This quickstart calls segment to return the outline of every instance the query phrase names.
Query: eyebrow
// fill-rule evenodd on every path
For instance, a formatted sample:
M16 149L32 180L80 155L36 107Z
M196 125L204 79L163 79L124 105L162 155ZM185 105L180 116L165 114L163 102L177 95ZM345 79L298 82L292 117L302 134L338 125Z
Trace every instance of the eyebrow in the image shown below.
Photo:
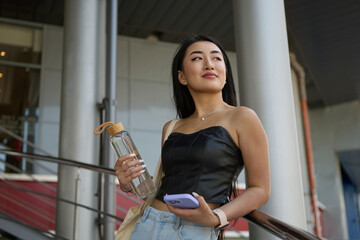
M203 54L203 52L201 51L194 51L190 53L190 57L192 54ZM220 51L216 50L214 50L209 53L214 54L218 54L222 55Z

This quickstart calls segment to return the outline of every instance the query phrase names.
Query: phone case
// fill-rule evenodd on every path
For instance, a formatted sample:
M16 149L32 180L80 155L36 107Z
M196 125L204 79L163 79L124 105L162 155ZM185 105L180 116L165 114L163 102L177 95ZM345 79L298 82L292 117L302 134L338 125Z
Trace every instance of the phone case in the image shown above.
M185 209L185 208L190 209L194 209L199 207L199 203L198 200L191 195L189 194L172 194L170 195L165 195L164 197L164 201L170 205L171 205L176 208L180 208Z

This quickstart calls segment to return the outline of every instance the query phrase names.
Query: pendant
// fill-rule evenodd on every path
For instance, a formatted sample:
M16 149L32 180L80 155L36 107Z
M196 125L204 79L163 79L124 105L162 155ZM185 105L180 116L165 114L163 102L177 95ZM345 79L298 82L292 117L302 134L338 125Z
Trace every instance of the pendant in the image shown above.
M201 117L201 120L205 120L205 118L203 117Z

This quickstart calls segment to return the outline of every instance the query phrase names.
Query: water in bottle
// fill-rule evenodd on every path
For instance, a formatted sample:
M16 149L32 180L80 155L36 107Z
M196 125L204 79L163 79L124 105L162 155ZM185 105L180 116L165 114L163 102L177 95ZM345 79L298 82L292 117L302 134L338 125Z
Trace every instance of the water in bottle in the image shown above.
M125 131L122 123L114 124L112 122L108 122L101 125L97 128L104 127L108 126L107 130L110 136L110 142L118 157L123 156L127 154L133 154L135 155L131 161L138 160L143 160L139 153L129 133ZM146 198L150 195L154 193L156 189L151 177L146 167L142 170L142 174L131 181L131 186L133 190L137 197L141 199ZM98 133L95 129L95 134L101 134L102 131ZM145 164L143 162L136 166Z

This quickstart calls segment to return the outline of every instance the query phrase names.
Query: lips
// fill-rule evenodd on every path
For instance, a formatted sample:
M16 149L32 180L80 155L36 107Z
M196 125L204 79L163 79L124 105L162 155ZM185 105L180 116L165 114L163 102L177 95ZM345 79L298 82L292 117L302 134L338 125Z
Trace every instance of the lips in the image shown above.
M216 74L211 72L209 72L205 73L202 77L207 78L214 78L218 76Z

